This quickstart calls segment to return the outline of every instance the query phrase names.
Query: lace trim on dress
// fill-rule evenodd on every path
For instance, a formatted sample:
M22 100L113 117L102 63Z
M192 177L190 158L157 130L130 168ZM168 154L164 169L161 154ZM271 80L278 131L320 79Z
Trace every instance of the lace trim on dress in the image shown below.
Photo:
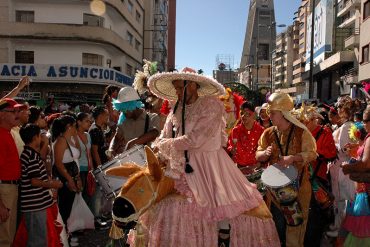
M177 151L174 147L174 139L170 138L166 138L164 139L157 139L155 143L155 145L159 150L158 154L159 158L167 161L168 162L167 167L165 173L165 175L174 179L179 179L181 174L185 173L184 172L185 158L183 152Z

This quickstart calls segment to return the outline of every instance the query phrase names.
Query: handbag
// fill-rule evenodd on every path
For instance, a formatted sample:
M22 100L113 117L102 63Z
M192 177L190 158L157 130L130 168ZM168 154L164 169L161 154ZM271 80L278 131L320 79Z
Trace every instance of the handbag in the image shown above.
M92 165L90 153L85 143L83 142L81 137L79 133L78 132L79 137L81 140L81 141L85 147L88 164L88 172L86 182L86 192L88 196L93 196L96 190L96 181L94 176L92 172L93 172L93 167Z
M79 168L77 163L73 160L72 162L63 163L64 166L68 174L73 178L75 178L79 173ZM66 180L59 172L55 164L54 164L52 168L52 175L57 178L59 178L64 184L66 181ZM73 157L73 153L69 144L67 140L66 140L69 151L70 151L71 157Z

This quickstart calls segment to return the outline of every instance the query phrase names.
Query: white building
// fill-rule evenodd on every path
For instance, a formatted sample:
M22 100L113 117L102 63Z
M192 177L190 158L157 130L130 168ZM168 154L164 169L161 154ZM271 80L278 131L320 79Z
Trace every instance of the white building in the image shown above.
M370 28L370 0L362 0L361 5L361 23L362 21L360 28L360 56L359 63L360 61L359 72L359 81L370 82L370 47L369 49L370 43L370 36L368 32L369 32Z
M76 100L94 102L100 101L104 87L108 85L115 85L119 86L130 85L136 69L141 68L143 58L144 30L144 0L107 0L103 1L73 0L0 0L0 88L3 92L8 91L12 88L22 75L28 74L33 80L29 90L34 100L45 99L50 95L54 95L57 100L66 101Z

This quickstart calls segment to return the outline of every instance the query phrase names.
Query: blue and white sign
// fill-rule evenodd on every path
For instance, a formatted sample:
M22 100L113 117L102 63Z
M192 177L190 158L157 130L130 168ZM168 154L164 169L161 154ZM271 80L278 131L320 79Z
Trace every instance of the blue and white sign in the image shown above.
M133 79L125 75L118 71L109 68L94 66L68 65L54 65L32 64L0 64L0 81L19 80L20 77L27 75L36 82L53 82L78 83L101 84L105 85L107 84L132 85Z
M325 58L325 52L332 52L332 43L333 21L333 0L321 0L316 6L315 10L314 29L314 56L313 63L317 65L322 62ZM310 69L311 36L312 30L311 26L312 20L312 13L307 17L306 48L306 62L305 71L309 71Z

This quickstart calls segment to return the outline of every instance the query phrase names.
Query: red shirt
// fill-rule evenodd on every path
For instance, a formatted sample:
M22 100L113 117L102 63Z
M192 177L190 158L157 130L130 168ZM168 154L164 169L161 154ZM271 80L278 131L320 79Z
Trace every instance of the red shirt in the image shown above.
M316 175L328 181L327 176L327 159L332 159L336 157L337 152L332 134L331 130L330 129L326 127L319 126L312 131L311 132L315 140L316 138L317 152L319 155L318 159L312 162L313 168L315 170L319 160L320 160L321 164L319 169ZM323 129L319 137L317 138L318 133L322 127Z
M10 130L5 129L0 127L0 180L19 180L21 176L21 165L18 152L13 138L10 133Z
M258 145L258 141L264 130L264 129L259 123L255 121L251 130L247 130L243 124L239 124L233 128L230 134L228 142L228 148L227 146L228 151L232 153L234 149L236 151L232 157L235 163L242 166L248 166L255 165L257 162L255 156L257 149Z

